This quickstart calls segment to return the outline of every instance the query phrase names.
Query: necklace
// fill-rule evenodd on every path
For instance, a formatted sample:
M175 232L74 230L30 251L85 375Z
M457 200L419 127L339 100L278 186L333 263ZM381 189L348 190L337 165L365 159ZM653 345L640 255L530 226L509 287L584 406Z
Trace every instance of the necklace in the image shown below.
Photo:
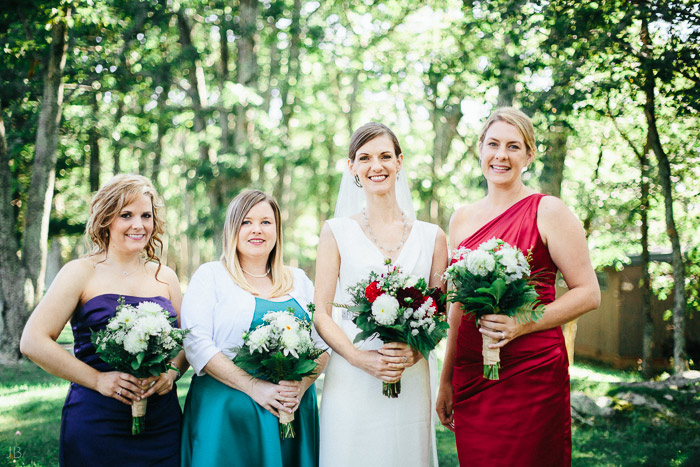
M404 211L401 210L402 219L403 223L403 231L400 243L396 247L392 248L388 248L381 244L377 239L373 231L372 230L364 208L361 211L364 223L370 236L372 242L380 249L385 252L390 253L396 252L402 248L406 239L407 233L407 229L408 225L406 216Z
M117 264L110 259L107 259L106 261L118 268L123 276L128 276L132 274L138 270L140 268L141 264L141 260L139 259L138 263L136 267L136 268L129 272L128 272L124 270Z
M270 272L270 271L269 267L267 271L265 274L259 275L248 272L241 268L242 271L252 277L257 278L262 278L267 277Z

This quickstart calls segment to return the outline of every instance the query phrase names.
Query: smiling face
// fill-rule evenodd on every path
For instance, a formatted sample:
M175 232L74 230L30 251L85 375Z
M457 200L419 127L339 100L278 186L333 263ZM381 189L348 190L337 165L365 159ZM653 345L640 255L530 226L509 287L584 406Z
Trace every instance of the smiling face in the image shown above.
M533 160L534 155L528 152L523 135L514 125L503 121L495 121L490 125L485 134L480 149L480 160L482 172L489 183L500 184L508 184L520 180L521 171Z
M253 206L244 217L237 238L237 250L239 261L243 262L250 259L263 258L267 261L271 252L275 246L277 239L275 215L271 206L268 202L262 201Z
M394 188L396 177L402 166L403 154L396 155L394 143L389 135L382 134L360 146L355 154L354 160L349 160L349 165L351 173L358 176L362 185L367 192L380 193L384 193Z
M109 237L109 249L112 251L117 251L121 253L132 253L139 252L145 248L154 230L153 208L151 199L145 195L139 195L135 200L124 206L112 221L108 227Z

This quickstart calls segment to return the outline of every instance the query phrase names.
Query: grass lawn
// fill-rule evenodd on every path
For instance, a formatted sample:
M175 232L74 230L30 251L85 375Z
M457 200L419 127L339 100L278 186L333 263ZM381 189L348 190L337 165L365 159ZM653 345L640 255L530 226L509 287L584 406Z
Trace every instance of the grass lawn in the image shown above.
M635 387L633 391L654 399L665 407L664 411L618 404L612 417L591 420L589 424L573 424L573 466L691 466L700 464L700 396L698 391L672 389L656 390ZM46 373L30 362L24 362L17 368L0 367L0 466L57 466L60 417L68 383ZM571 368L572 391L582 391L593 398L606 395L613 396L630 388L619 388L617 382L639 381L637 373L616 371L590 365L578 364ZM453 434L441 427L437 427L437 437L440 466L445 467L458 466ZM193 373L189 371L178 384L178 396L182 405Z

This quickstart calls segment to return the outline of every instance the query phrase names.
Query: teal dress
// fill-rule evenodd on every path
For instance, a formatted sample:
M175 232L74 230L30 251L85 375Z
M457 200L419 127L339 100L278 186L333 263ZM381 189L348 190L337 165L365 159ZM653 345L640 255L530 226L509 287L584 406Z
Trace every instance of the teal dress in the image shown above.
M295 438L283 440L279 437L278 419L247 395L220 382L208 375L193 377L184 408L181 456L183 467L198 466L283 467L317 467L319 460L319 419L315 383L306 391L295 414L294 427L296 434ZM297 317L307 320L309 318L295 299L278 302L256 298L255 311L250 330L263 323L262 318L268 312L285 310L289 307L294 308Z

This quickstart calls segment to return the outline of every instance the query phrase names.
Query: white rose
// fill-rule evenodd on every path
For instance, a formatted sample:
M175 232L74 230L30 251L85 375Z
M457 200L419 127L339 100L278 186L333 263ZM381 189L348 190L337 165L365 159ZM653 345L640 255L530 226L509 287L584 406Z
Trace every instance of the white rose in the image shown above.
M478 249L483 251L492 250L498 246L500 244L501 240L494 238L492 238L483 243L478 246Z
M495 259L491 254L483 250L474 250L466 258L466 265L469 272L474 275L485 276L494 270L495 264Z
M284 347L283 353L287 356L290 352L294 356L298 358L297 352L299 349L299 347L302 343L299 333L295 330L286 330L282 332L281 338L281 342Z
M115 317L113 320L117 322L117 327L123 324L128 328L132 326L134 322L137 317L136 313L134 309L129 307L124 307Z
M460 247L453 251L452 255L450 256L450 260L456 260L457 263L461 262L472 250L469 249L464 247Z
M526 258L522 252L518 250L516 254L517 259L520 270L522 271L525 276L529 276L530 274L530 266Z
M406 277L403 288L404 287L405 288L411 287L415 287L417 285L419 278L418 276L411 275Z
M383 294L377 298L372 305L372 315L379 324L386 325L391 325L395 323L399 308L399 303L394 297L388 294Z
M156 335L160 333L163 329L163 323L157 316L151 315L141 318L138 322L138 328L143 332L150 335Z
M155 302L147 301L143 301L145 302L140 302L137 307L138 310L142 312L151 313L157 313L162 311L162 307L156 303Z
M286 312L275 312L269 321L266 319L269 314L263 319L270 322L279 329L283 331L286 330L295 330L299 328L299 324L296 318L292 315Z
M256 351L262 352L262 350L268 351L268 341L270 328L266 326L262 326L249 333L248 338L248 344L251 354Z
M144 351L147 347L148 340L146 335L138 329L133 329L127 333L124 339L124 349L128 352L135 355L142 351Z
M517 256L517 250L507 247L505 247L496 252L496 256L499 258L499 262L504 268L507 274L511 274L515 273L519 269L519 264Z

